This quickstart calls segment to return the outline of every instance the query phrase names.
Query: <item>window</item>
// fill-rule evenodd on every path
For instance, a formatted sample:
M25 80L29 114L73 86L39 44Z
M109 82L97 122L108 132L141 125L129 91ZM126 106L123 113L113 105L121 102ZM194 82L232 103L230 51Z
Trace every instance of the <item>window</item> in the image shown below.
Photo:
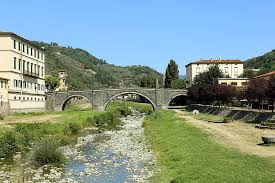
M27 53L28 55L29 53L29 47L28 45L26 49Z
M33 49L31 47L31 57L33 54Z
M21 48L21 44L22 43L18 42L18 49L20 52Z
M3 81L1 81L1 88L3 88Z
M38 68L37 71L39 72L37 72L39 77L40 73L40 66L38 64Z
M27 72L29 72L29 65L30 65L28 61L27 63Z
M243 86L245 86L249 83L245 82L241 82L242 87Z
M22 45L23 53L25 53L25 44Z
M232 87L233 86L237 86L237 82L231 82Z
M38 60L40 57L40 52L38 50Z
M20 88L22 88L22 81L20 79L19 83L20 81Z
M44 55L45 54L41 53L41 60L43 60Z
M34 50L34 57L36 57L36 50Z
M17 82L14 78L14 87L17 87Z
M41 71L41 75L43 78L44 68L45 67L42 67Z
M228 67L225 67L225 73L228 73L229 71Z
M238 73L238 67L234 67L234 72L237 73Z
M198 66L196 69L197 74L198 73L200 72L200 68Z
M31 69L30 71L32 74L33 70L33 63L31 63Z
M16 49L16 40L12 40L14 41L14 49Z
M25 60L23 60L23 72L25 72Z
M21 70L21 59L19 59L18 66L18 70Z
M36 73L36 64L34 64L34 73Z
M16 69L16 57L14 57L14 69Z
M14 96L14 100L16 100L16 96Z
M227 85L227 83L226 82L222 82L221 85Z

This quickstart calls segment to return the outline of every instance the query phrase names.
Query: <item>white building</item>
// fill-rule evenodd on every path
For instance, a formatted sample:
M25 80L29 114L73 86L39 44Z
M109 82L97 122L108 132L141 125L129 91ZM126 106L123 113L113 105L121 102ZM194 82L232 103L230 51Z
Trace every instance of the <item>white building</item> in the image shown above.
M197 75L200 73L207 71L211 66L218 65L218 66L223 73L230 78L237 78L241 75L243 74L243 62L242 62L239 60L226 60L218 59L214 60L210 59L211 60L201 60L190 63L184 67L186 67L186 79L189 86L191 85L196 75Z
M9 107L11 112L20 112L41 111L45 111L45 57L42 49L28 40L25 39L13 33L9 32L0 32L0 77L8 80L8 97Z

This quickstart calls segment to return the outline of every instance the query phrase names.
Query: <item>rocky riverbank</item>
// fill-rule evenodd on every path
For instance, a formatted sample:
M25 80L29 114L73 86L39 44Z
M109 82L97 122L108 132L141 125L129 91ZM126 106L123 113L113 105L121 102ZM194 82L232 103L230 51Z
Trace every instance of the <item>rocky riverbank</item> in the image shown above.
M116 131L107 131L103 133L95 134L88 134L78 138L78 143L72 146L67 146L62 148L68 160L68 164L63 168L52 167L46 166L36 169L29 167L25 163L20 180L25 180L21 182L25 182L88 182L148 182L148 179L156 172L155 163L155 155L150 150L147 145L143 127L142 126L144 116L134 111L134 115L121 118L122 122L121 129ZM13 182L12 175L2 169L2 173L0 170L0 179L2 174L3 178L2 180L6 182Z

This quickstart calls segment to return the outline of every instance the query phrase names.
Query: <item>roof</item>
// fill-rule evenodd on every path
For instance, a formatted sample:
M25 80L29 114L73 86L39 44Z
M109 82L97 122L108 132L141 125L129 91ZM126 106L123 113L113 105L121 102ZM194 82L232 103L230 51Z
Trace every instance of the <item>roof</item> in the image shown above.
M192 64L242 64L244 63L240 60L231 60L227 59L229 60L218 59L214 60L210 59L211 60L201 60L193 62L190 63L186 65L186 67Z
M275 70L272 71L255 77L253 78L258 78L270 76L274 75L275 77Z
M9 80L9 79L1 77L0 76L0 80Z
M26 39L12 32L0 32L0 37L3 36L9 36L14 37L18 39L22 40L32 46L38 49L43 51L43 48L40 47L35 44L29 40Z

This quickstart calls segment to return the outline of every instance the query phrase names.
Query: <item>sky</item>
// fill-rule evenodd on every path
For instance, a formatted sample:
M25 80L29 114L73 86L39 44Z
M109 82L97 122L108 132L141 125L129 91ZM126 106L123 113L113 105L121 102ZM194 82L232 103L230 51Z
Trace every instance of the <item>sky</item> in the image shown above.
M28 39L47 42L56 42L60 45L84 49L99 58L104 59L109 63L117 65L144 65L149 66L163 73L170 59L174 59L178 63L181 76L185 74L185 65L193 61L212 58L235 59L245 60L265 53L275 48L275 0L232 0L228 1L218 0L76 0L46 0L42 1L32 0L1 0L0 11L0 31L6 31L13 32Z

